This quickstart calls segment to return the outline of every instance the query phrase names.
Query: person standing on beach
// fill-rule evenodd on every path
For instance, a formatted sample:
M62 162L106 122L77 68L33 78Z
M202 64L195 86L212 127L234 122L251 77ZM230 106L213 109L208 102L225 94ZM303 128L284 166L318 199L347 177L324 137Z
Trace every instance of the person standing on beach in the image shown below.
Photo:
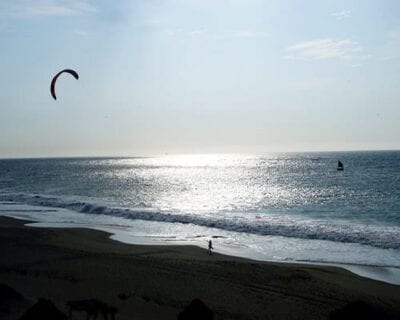
M210 239L208 242L208 254L211 255L213 247L212 245L212 241Z

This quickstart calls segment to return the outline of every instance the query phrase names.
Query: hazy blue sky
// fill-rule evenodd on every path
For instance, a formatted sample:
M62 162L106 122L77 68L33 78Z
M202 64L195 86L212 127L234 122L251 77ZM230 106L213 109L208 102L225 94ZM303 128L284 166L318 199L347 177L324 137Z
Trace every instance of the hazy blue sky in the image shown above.
M134 155L186 152L253 152L315 150L400 149L400 1L396 0L309 0L167 0L119 1L49 0L0 0L0 157L27 156ZM57 86L58 101L54 101L49 94L50 80L55 73L66 67L76 69L80 75L78 82L68 74L60 77Z

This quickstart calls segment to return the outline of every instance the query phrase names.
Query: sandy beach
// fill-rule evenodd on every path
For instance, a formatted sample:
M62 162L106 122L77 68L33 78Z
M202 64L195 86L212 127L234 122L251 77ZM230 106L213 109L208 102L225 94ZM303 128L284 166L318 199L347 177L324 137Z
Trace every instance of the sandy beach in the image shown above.
M13 289L25 298L15 301L2 301L0 308L0 319L17 319L41 297L52 300L61 311L67 314L66 301L97 298L118 309L116 319L176 319L178 314L195 298L201 299L214 313L214 319L329 319L330 313L356 301L362 301L389 319L400 317L400 287L360 277L343 269L332 267L259 262L216 254L208 256L205 249L188 246L140 246L123 244L109 239L109 235L103 232L80 229L49 229L26 227L24 221L0 217L0 283ZM77 313L74 318L83 319L87 316L83 313Z

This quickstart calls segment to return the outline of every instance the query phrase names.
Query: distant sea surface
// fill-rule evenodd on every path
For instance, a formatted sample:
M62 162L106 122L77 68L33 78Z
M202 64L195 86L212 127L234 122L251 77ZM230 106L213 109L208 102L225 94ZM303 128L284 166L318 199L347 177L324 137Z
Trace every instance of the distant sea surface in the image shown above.
M206 245L208 239L213 239L216 251L264 260L293 261L370 266L392 270L400 268L400 151L368 152L283 153L260 156L246 155L188 155L130 158L0 159L0 214L37 221L39 226L66 227L86 227L109 231L116 240L135 243ZM336 171L337 159L344 163L344 171Z

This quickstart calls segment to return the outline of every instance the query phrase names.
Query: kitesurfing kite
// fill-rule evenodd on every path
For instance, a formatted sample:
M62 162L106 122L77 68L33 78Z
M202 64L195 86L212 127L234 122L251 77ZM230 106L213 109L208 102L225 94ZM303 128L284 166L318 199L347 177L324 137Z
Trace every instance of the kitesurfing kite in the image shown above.
M64 69L55 75L52 80L51 83L50 89L52 97L56 100L55 85L58 78L61 74L65 72L71 74L77 81L79 78L79 76L77 72L71 69Z

